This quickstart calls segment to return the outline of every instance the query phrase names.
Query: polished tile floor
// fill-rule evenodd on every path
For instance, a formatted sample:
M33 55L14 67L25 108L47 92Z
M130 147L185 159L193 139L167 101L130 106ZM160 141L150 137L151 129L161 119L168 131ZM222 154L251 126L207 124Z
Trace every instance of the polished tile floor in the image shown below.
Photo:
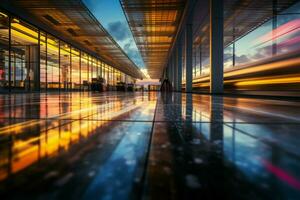
M240 98L192 94L143 92L129 93L108 92L99 94L87 93L16 94L0 96L0 199L207 199L300 199L300 103L295 101L273 100L250 98Z

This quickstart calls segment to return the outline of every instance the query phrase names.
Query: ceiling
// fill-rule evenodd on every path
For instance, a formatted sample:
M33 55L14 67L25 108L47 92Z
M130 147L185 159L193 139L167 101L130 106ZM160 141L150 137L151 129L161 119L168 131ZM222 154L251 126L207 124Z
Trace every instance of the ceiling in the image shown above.
M181 19L185 10L194 10L191 17L193 26L193 44L196 46L202 43L202 55L208 57L209 53L209 0L120 0L122 6L137 44L148 70L149 75L153 78L160 78L168 60L169 52L172 49L177 32L181 29L180 24ZM273 17L273 0L224 0L224 46L230 45L234 41L242 37ZM278 13L287 8L298 0L276 0L277 4L275 11ZM187 9L184 7L192 7Z
M185 0L120 0L123 9L136 42L148 71L151 78L161 78L163 69L167 61L169 51L175 39L177 31L185 6Z

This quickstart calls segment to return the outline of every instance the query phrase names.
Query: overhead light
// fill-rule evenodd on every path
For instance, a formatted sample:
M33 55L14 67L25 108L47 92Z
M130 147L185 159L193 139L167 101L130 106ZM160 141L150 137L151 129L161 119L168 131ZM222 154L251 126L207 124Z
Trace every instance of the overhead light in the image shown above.
M91 45L92 45L88 40L84 40L84 43L90 46Z
M15 17L12 21L15 23L19 23L20 21L17 19Z
M76 37L77 35L77 34L72 28L68 28L67 30L72 36Z
M53 24L55 25L59 25L62 24L51 16L47 14L48 15L44 15L43 17Z

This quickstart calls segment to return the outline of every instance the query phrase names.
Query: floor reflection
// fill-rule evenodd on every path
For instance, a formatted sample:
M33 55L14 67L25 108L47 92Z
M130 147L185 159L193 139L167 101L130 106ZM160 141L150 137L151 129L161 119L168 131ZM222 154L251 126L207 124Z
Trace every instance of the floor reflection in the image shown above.
M110 177L102 175L115 174L116 170L113 166L122 165L123 181L128 176L126 184L131 187L126 189L127 193L133 190L130 181L142 178L135 175L141 171L140 167L145 161L145 157L150 135L156 102L156 93L137 94L131 93L99 95L74 93L64 93L59 95L34 94L10 96L1 96L3 102L10 102L1 105L1 119L4 123L0 131L0 194L10 195L9 190L16 187L22 188L17 197L24 195L28 198L45 196L49 198L60 197L71 192L66 185L60 192L39 193L34 195L33 188L28 187L24 179L36 181L34 188L37 192L42 185L46 185L50 188L56 186L61 173L63 180L58 185L62 186L69 182L63 179L69 179L72 185L76 182L73 178L77 175L67 168L73 168L74 161L86 159L82 152L89 148L88 152L96 151L102 144L103 150L99 154L108 154L107 160L103 161L92 172L88 172L84 175L95 175L95 179L91 184L102 182L107 188L118 189L116 184L114 188L110 184L116 181ZM39 174L46 179L55 177L56 181L52 180L52 186L48 186L47 180L43 182L35 180L34 174ZM99 138L102 133L111 140L104 142L99 140L97 146L87 143ZM64 169L49 170L52 162ZM87 182L86 187L89 196L95 192L91 188ZM36 169L43 166L46 171ZM64 178L66 174L73 174ZM113 194L121 195L121 192ZM141 122L136 122L137 118ZM114 146L111 150L110 145Z
M194 94L142 92L130 93L109 92L98 94L87 93L31 94L1 95L0 101L0 199L17 199L22 198L39 199L138 199L142 197L152 199L191 199L195 198L218 199L300 199L300 152L299 148L300 142L299 132L300 126L300 106L298 102L279 100L200 95Z
M174 93L172 97L163 94L158 102L153 138L149 159L146 197L155 199L160 197L167 198L171 196L176 199L188 199L196 197L210 199L299 199L300 195L300 175L299 171L300 159L298 130L300 126L300 107L298 102L279 100L274 100L198 95Z

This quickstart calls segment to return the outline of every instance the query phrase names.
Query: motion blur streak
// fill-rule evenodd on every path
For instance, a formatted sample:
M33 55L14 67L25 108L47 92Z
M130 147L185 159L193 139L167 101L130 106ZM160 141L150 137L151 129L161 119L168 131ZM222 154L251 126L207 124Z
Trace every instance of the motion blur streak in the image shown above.
M287 59L281 56L267 61L263 61L258 62L253 65L241 67L237 67L233 69L229 70L224 73L224 83L225 89L245 90L246 89L267 89L272 90L272 87L272 86L276 85L276 88L273 89L278 89L279 88L287 90L300 90L300 67L300 57L295 57ZM193 80L194 87L199 88L205 88L209 87L209 75Z
M291 186L299 190L300 190L300 182L287 172L276 166L266 160L262 160L262 161L267 169L277 177L281 180L287 183Z

